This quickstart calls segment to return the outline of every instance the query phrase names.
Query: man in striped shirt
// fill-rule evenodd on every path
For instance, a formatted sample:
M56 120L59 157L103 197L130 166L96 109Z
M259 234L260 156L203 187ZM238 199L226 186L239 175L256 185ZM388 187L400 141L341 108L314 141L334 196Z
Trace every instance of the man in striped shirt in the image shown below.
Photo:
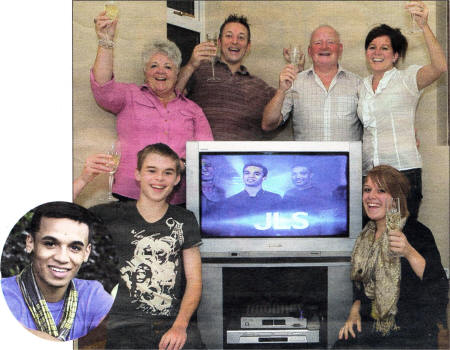
M313 62L313 67L300 73L292 64L288 64L280 73L279 88L274 96L265 109L262 122L262 129L266 131L273 130L288 120L292 114L293 122L294 139L301 141L361 141L362 127L357 115L357 89L360 82L360 77L342 68L338 62L344 50L338 32L330 26L324 24L313 31L308 48L308 53Z
M194 49L190 61L181 69L176 86L179 91L186 89L187 96L202 108L210 124L215 140L262 140L264 136L261 127L261 121L264 108L274 95L276 90L261 79L250 74L247 69L242 63L249 51L251 45L250 28L246 17L233 14L228 17L221 26L218 40L217 47L211 42L205 42L198 44ZM217 80L211 80L212 74L211 59L214 59L217 50L220 50L220 59L214 62L214 73Z

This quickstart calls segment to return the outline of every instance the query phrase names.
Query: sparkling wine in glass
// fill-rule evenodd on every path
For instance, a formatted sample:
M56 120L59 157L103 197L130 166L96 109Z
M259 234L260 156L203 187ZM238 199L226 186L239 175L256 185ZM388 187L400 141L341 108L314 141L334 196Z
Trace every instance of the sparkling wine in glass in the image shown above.
M296 44L291 44L289 48L289 63L293 64L295 68L296 66L297 68L300 63L302 58L301 46ZM294 95L297 94L298 96L298 92L294 90L293 85L292 83L292 86L290 90L290 93Z
M290 45L289 52L289 57L290 63L294 65L294 66L298 66L299 62L300 64L301 53L301 49L299 45Z
M407 10L410 16L411 20L411 24L407 31L410 34L414 34L421 33L422 31L422 30L417 23L415 19L415 15L412 13L410 13L410 9L411 10L419 8L419 4L418 3L414 1L410 1L409 3L408 1L408 5L417 5Z
M106 16L110 18L111 20L115 20L118 16L119 12L118 6L116 5L114 1L107 1L104 5L105 10L106 12Z
M216 77L215 74L215 64L217 57L217 52L216 50L216 55L211 58L212 73L212 77L208 78L207 81L220 81L221 79ZM213 43L216 48L217 48L218 41L218 37L216 32L212 32L206 34L207 41Z
M386 201L386 224L388 232L393 231L399 231L400 229L401 216L400 203L400 198L388 198ZM389 249L390 257L398 257L398 254L390 250Z
M112 195L112 187L114 180L114 175L117 170L118 166L119 166L121 154L119 144L114 142L108 152L106 153L112 157L112 163L108 166L110 167L109 176L109 187L108 196L107 194L106 200L114 200L114 198Z
M400 198L390 198L386 200L386 224L389 231L399 230L400 228L401 215L400 204Z

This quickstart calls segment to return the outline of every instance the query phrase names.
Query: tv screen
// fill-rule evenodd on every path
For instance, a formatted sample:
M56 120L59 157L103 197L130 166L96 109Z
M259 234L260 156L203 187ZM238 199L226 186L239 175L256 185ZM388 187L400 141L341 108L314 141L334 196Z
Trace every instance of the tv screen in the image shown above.
M349 152L199 152L200 223L203 238L255 237L349 237Z
M361 165L361 142L309 142L287 141L189 141L186 145L186 182L187 186L186 207L194 213L201 227L202 243L200 250L203 258L291 258L350 257L355 240L361 229L362 214L361 197L362 180Z

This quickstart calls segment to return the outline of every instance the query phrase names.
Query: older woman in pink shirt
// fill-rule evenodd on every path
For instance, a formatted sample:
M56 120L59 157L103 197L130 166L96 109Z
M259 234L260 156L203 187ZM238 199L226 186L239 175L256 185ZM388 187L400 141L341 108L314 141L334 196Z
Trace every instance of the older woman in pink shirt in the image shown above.
M145 84L139 86L135 84L116 82L113 75L113 58L114 36L118 20L111 20L103 12L95 18L95 27L99 41L96 59L90 77L93 94L95 99L99 105L117 116L117 132L122 154L120 164L115 176L115 182L113 186L113 194L120 199L137 199L139 195L139 188L134 176L137 159L137 152L149 144L160 142L168 145L177 152L181 159L185 158L185 151L186 141L193 140L213 140L212 133L207 120L202 110L199 106L182 95L175 87L181 61L181 52L173 42L167 40L154 42L143 51L142 57L144 66ZM184 180L173 194L170 201L173 204L185 203L185 183Z

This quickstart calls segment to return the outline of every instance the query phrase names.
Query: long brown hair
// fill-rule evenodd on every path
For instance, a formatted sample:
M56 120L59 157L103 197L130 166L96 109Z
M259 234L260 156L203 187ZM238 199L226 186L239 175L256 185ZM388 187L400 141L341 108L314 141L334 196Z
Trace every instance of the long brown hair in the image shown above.
M409 181L406 176L396 169L388 165L380 165L373 168L368 172L367 177L371 179L377 186L383 189L393 197L397 197L400 198L400 203L402 218L409 214L407 206L407 198L410 190L410 186Z

